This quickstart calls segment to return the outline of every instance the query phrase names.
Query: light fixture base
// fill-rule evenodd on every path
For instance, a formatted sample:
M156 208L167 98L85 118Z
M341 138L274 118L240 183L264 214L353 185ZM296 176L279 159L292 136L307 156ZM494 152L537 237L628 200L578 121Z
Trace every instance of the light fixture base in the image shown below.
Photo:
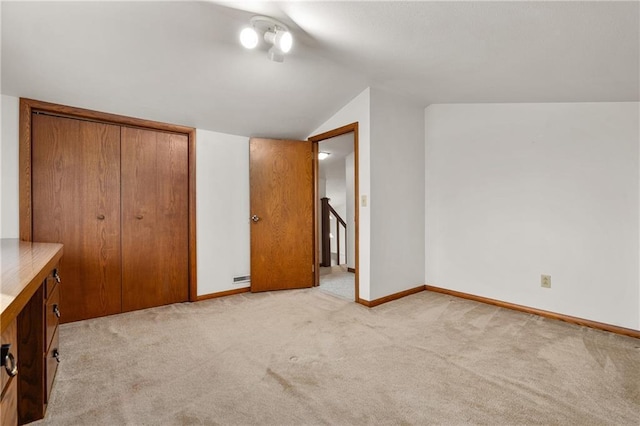
M251 25L257 30L261 31L263 33L270 32L274 32L277 30L289 31L289 28L284 24L276 19L260 15L256 15L258 16L253 16L250 20Z

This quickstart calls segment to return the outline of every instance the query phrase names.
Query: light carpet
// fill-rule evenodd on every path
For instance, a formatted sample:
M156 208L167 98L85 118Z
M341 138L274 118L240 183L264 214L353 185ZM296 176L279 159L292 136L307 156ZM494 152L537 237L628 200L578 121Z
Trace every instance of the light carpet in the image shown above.
M596 424L636 425L640 423L640 340L425 291L372 309L311 289L290 291L239 295L189 304L178 304L74 323L60 325L61 362L46 418L39 424L62 425L151 425L228 424L232 425L367 424L545 424L581 425Z
M338 266L334 266L332 267L322 267L320 273L320 278L319 289L350 301L355 301L355 273L347 272L346 267Z

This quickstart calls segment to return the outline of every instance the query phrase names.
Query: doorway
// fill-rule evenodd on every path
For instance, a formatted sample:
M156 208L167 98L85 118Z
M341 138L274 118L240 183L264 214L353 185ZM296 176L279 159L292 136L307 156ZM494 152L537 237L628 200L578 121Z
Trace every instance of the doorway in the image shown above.
M359 297L358 284L358 202L358 149L358 124L354 123L310 138L308 139L314 143L315 161L315 201L316 209L315 231L316 265L315 284L321 290L349 300L358 301Z

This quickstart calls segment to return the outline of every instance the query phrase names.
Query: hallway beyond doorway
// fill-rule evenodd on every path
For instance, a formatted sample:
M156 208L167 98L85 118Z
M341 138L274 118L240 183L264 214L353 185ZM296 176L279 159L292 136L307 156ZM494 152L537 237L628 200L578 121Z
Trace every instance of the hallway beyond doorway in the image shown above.
M355 274L347 271L346 265L340 265L342 266L320 267L320 284L318 288L321 290L331 294L351 301L355 301Z

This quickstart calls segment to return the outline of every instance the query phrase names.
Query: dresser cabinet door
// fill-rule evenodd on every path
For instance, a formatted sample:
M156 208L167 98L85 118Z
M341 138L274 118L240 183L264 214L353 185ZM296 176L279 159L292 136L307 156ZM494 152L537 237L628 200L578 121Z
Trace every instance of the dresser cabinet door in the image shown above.
M13 380L6 387L0 401L0 424L4 426L14 426L18 425L17 396L17 380Z
M0 390L0 424L4 426L17 425L18 421L17 400L17 376L11 376L8 372L4 365L0 370L1 383ZM2 333L1 340L1 345L10 345L8 351L11 362L17 363L18 361L17 321L13 320L9 325ZM10 370L13 365L7 366Z
M64 243L64 255L60 263L60 273L65 277L65 283L60 289L60 304L65 308L60 322L73 321L121 312L120 193L120 126L39 114L32 114L33 241Z

